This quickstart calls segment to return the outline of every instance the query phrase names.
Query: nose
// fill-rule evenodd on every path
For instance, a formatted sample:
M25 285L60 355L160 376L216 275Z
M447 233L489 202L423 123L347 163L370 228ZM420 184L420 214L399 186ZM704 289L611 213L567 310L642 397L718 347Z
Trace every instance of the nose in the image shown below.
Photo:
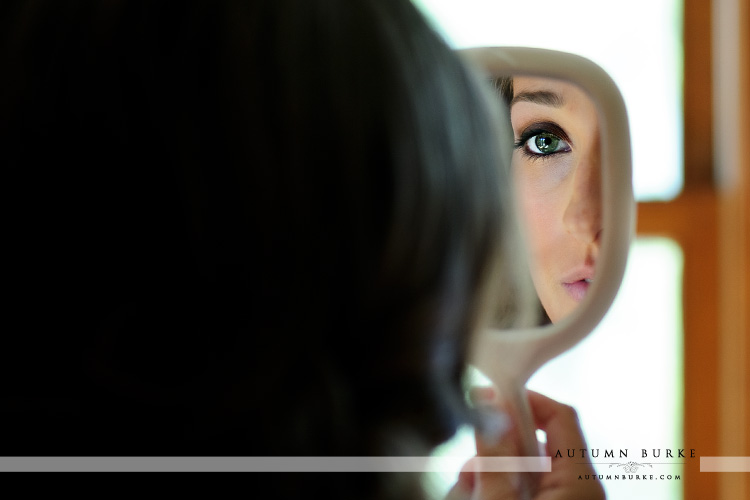
M596 147L592 148L592 151L579 161L573 178L571 195L563 216L563 221L567 231L584 244L598 243L601 236L602 224L601 180L600 153L597 140Z

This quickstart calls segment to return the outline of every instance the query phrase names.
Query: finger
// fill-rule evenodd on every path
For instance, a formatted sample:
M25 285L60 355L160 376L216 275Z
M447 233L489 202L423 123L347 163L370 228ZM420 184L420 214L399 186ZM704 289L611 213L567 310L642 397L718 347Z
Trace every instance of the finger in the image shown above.
M519 456L519 437L515 431L512 421L504 409L503 402L498 399L498 393L492 388L481 387L474 390L471 395L476 403L481 415L482 423L475 434L477 453L477 457ZM472 482L472 499L485 500L514 500L518 498L521 479L517 473L487 471L482 469L478 461L469 461L464 467L462 473L466 482ZM470 475L471 470L476 471Z
M469 398L474 406L482 406L493 405L497 403L497 391L491 386L476 386L469 389Z
M547 432L547 450L570 449L577 449L586 447L578 416L574 408L532 391L528 391L528 398L537 427Z
M472 491L465 489L461 483L458 482L450 489L445 497L445 500L470 500L472 497Z
M471 457L463 466L460 472L456 483L446 495L445 500L467 500L471 499L475 489L476 479L476 457Z
M482 410L482 424L475 434L476 447L478 456L514 456L518 455L518 440L510 419L507 415L495 407L490 407Z
M507 455L509 450L507 444L504 440L506 435L511 432L511 421L498 398L498 394L495 388L490 386L477 386L470 389L469 394L470 398L478 410L480 421L475 433L478 455L491 456Z
M459 473L457 484L470 493L474 490L476 478L476 457L474 457L466 462Z

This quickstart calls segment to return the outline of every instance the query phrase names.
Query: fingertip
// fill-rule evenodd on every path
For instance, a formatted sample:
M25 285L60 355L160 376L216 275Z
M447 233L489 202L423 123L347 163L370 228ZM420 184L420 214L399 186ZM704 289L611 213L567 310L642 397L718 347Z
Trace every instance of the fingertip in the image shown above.
M473 467L467 471L465 464L464 468L459 472L457 484L463 492L469 493L473 492L475 485L475 473Z
M546 429L551 420L563 420L567 422L572 422L579 423L579 419L577 411L572 406L565 404L534 391L527 390L528 399L536 425L541 429Z
M474 386L469 391L469 397L473 404L478 405L491 405L497 401L497 391L491 386Z

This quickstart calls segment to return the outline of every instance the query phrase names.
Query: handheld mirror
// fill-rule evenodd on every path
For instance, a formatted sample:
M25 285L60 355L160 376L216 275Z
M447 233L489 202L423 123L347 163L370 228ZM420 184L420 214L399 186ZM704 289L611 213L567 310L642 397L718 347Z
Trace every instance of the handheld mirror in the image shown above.
M467 49L460 51L490 82L513 129L514 144L511 168L516 195L518 222L526 244L526 266L540 305L539 320L533 324L511 329L491 328L478 334L474 346L471 363L496 385L512 419L521 433L522 453L527 456L539 455L538 446L524 388L527 381L543 364L576 344L592 331L608 310L621 283L634 228L635 205L632 191L629 129L623 100L613 81L599 66L579 56L548 50L513 47Z

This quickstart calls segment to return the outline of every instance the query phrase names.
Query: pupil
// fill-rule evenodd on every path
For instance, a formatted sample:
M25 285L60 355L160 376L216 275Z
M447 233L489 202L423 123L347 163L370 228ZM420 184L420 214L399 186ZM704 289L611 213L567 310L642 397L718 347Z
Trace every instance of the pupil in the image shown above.
M549 134L540 134L536 139L536 145L540 152L544 153L548 153L552 152L556 149L559 139L553 135Z

